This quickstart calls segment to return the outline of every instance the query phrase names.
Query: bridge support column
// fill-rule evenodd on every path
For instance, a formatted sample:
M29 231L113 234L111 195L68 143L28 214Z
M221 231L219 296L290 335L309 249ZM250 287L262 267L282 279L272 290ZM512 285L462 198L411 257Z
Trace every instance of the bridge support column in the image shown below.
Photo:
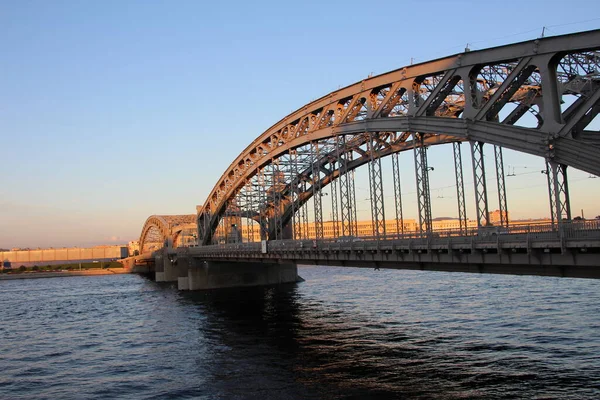
M567 166L562 164L546 160L546 170L541 172L546 174L548 178L549 198L551 211L552 225L559 227L562 225L563 220L571 221L571 214L569 193L567 175Z
M319 154L319 143L316 141L311 141L311 151L310 156L312 179L311 185L314 208L314 219L315 235L316 239L322 239L324 235L323 227L322 204L322 198L323 194L321 190L321 172L318 164Z
M173 253L169 254L168 249L165 248L161 253L155 257L155 268L156 266L155 279L156 282L177 282L179 277L183 276L187 276L187 272L190 267L187 257L181 257L177 258L176 254Z
M399 156L397 152L391 155L392 163L393 176L394 188L395 209L396 225L396 234L399 235L404 234L403 208L402 207L402 194L400 174L400 169Z
M463 172L463 168L461 150L461 142L453 142L453 148L455 172L456 185L457 189L457 201L459 222L460 234L462 235L466 235L468 230L467 227L466 206L464 190Z
M471 147L472 161L475 195L475 201L477 212L477 218L478 228L490 225L486 180L483 147L484 143L480 142L470 141Z
M346 140L345 136L336 136L337 146L336 152L340 170L339 177L341 224L341 236L350 236L357 235L355 218L356 212L355 189L353 184L354 178L348 169L348 165L352 160L352 152L346 153Z
M158 282L164 282L164 270L165 260L167 257L167 255L165 251L164 251L159 254L155 256L155 281Z
M379 150L376 147L376 139L372 133L370 132L368 146L370 159L368 164L369 170L369 176L370 196L373 230L373 234L378 240L386 235L384 198L383 191L383 182L381 168L381 158L375 157L375 153Z
M502 147L494 145L494 149L496 170L497 183L498 187L498 194L500 217L500 225L503 226L508 227L509 224L508 219L508 212L506 196L505 176L504 169L503 160Z
M284 283L293 283L298 281L297 266L293 263L285 263L237 262L205 261L198 259L193 259L192 265L188 270L187 278L179 278L177 287L181 290L200 290L237 287L252 286L272 285Z
M415 162L415 168L418 206L419 216L419 229L422 236L424 234L429 235L432 231L432 216L428 172L434 168L428 167L427 158L427 149L424 143L424 139L423 134L418 133L414 133L413 138L414 146L413 146Z
M185 259L183 261L177 260L175 264L170 264L172 265L165 266L164 277L164 282L177 282L179 277L184 277L188 275L189 266Z

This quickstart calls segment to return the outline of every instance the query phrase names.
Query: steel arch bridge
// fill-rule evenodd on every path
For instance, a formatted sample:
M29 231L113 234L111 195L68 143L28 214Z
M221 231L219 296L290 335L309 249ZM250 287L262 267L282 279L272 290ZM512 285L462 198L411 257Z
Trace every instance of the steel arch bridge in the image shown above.
M242 217L254 221L260 228L260 239L307 239L307 202L312 199L315 238L323 237L322 188L331 184L332 216L337 236L352 236L357 234L355 191L352 170L368 163L373 236L386 235L381 158L391 156L394 181L395 211L399 233L402 228L400 171L397 154L411 149L414 154L420 232L428 233L432 231L427 155L427 148L432 145L452 144L454 155L459 218L466 233L466 216L460 143L469 142L472 161L478 226L490 224L483 152L484 143L494 147L499 198L500 216L507 215L502 147L545 158L553 224L571 218L567 182L567 166L600 176L600 132L587 128L600 110L600 30L586 32L540 39L477 51L471 51L406 67L363 80L322 97L302 107L273 125L250 144L225 171L197 213L198 241L201 246L216 243L219 235L228 235ZM534 115L535 126L526 126L522 117L527 114ZM504 217L501 225L509 223Z
M178 245L183 245L182 238L186 233L195 239L196 223L196 214L188 215L151 215L146 221L143 226L139 241L139 245L140 253L145 253L165 247L178 247Z

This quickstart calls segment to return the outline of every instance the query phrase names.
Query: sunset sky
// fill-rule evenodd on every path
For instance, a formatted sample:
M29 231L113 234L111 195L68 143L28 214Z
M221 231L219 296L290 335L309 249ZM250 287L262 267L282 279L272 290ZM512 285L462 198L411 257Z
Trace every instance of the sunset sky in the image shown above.
M544 25L548 36L600 28L600 2L510 1L499 3L464 1L325 1L280 2L122 1L0 1L0 150L0 248L78 246L119 243L137 239L146 218L152 214L193 214L197 204L202 204L223 171L248 144L270 126L295 109L342 86L410 64L462 52L466 46L478 49L540 37ZM512 218L540 218L550 216L542 159L508 151L504 154L507 171L508 202ZM430 149L429 162L435 169L430 176L434 216L457 216L451 148L444 146ZM600 180L580 171L569 170L573 214L600 215ZM416 218L412 153L403 155L407 218ZM364 171L357 174L357 198L362 217L368 218L368 189ZM475 219L471 185L467 185L468 216ZM466 183L472 182L469 162L464 170ZM390 185L385 196L394 194ZM495 199L492 185L490 199Z

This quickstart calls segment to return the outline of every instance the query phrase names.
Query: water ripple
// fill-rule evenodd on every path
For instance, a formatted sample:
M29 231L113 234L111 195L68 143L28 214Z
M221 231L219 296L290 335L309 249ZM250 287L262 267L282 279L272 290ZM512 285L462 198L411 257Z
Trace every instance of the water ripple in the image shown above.
M279 287L180 293L171 284L159 285L134 275L0 281L0 300L3 305L0 327L0 399L105 399L124 398L147 399L177 398L302 399L415 398L419 399L508 398L600 398L600 282L590 280L340 268L328 267L301 267L300 272L306 283Z

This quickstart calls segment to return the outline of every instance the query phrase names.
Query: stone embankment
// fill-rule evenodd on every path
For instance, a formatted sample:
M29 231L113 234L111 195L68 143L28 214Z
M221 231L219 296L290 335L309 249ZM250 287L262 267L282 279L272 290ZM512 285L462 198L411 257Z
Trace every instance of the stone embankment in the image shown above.
M87 276L111 275L116 274L126 274L131 272L123 268L109 268L105 269L90 269L78 271L79 270L45 272L33 272L11 273L0 274L0 280L25 279L51 278L58 277Z

